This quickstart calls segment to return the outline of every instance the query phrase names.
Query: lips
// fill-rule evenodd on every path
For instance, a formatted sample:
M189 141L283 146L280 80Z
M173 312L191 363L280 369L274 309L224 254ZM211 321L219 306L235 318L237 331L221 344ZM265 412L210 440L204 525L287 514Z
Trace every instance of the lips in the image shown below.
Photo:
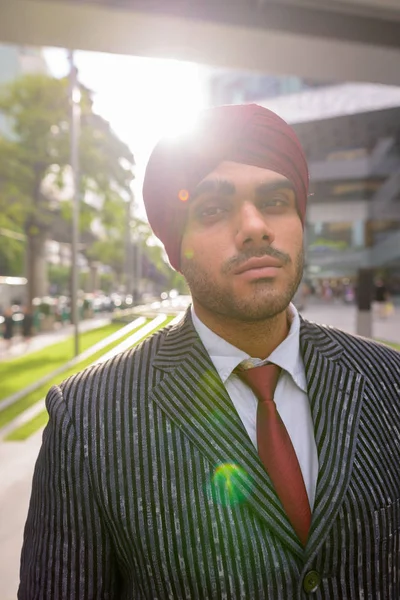
M272 268L270 267L276 268L280 268L282 265L280 261L275 258L268 256L262 257L255 257L250 259L243 264L237 269L235 270L235 274L241 274L245 272L250 271L261 269Z

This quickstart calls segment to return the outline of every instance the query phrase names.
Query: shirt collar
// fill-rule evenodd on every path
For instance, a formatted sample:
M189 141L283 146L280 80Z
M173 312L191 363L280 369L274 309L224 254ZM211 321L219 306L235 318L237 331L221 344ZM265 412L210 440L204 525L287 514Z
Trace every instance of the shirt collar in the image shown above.
M244 360L251 360L253 366L264 364L267 362L272 362L278 365L285 371L290 374L294 382L302 391L307 392L307 386L304 366L300 350L300 319L298 311L293 304L290 303L288 312L290 324L289 332L287 336L265 361L252 358L248 354L229 343L207 327L199 318L196 314L193 305L191 307L191 313L193 324L215 367L224 384L234 369Z

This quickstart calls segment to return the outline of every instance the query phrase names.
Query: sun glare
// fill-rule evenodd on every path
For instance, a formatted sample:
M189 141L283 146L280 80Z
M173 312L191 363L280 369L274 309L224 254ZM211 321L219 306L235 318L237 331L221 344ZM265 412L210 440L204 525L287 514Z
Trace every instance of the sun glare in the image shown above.
M159 138L166 135L170 137L181 135L191 128L199 111L206 106L206 94L198 65L171 60L130 57L106 56L111 61L107 69L104 59L98 64L99 75L104 83L106 79L109 84L100 90L97 85L96 108L110 120L114 127L132 147L133 151L153 146Z
M110 122L116 134L128 144L135 155L136 165L136 178L135 187L138 198L141 194L141 185L145 167L150 153L160 137L166 136L174 138L186 133L195 123L198 112L207 106L207 95L205 69L200 65L168 59L158 59L115 55L86 52L77 52L76 61L80 80L94 92L94 109ZM65 70L65 59L62 65L60 51L51 49L46 52L46 57L49 61L51 70L60 72L62 66Z

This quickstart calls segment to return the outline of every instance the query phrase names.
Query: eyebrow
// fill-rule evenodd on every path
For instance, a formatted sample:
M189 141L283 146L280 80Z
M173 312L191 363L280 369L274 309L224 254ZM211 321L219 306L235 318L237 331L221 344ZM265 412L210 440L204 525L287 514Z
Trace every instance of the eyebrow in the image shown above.
M195 189L192 195L192 200L193 200L204 194L212 194L212 193L225 196L233 196L236 192L236 188L234 184L228 180L214 179L208 179L202 181ZM255 188L255 193L256 197L261 197L272 192L282 190L291 190L295 193L295 186L287 179L279 179L262 183Z
M234 184L226 180L218 179L207 179L199 183L192 194L192 198L193 200L197 198L202 195L207 194L216 193L220 195L229 196L234 195L236 191L236 188Z
M292 190L295 194L295 187L292 182L287 179L280 179L275 181L267 182L263 183L256 187L255 192L255 196L263 196L269 193L282 190Z

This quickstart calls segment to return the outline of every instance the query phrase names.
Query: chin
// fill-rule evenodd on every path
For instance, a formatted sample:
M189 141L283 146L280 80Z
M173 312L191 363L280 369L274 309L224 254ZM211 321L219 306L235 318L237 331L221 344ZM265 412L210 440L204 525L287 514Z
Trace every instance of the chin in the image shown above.
M260 281L245 289L241 289L236 295L238 300L249 304L262 306L269 305L276 305L283 301L283 299L289 297L289 291L286 287L282 289L282 286L277 287L276 282L271 281L265 282Z
M273 297L270 296L264 299L258 298L243 299L236 301L232 299L229 312L234 313L242 320L247 321L260 321L272 318L287 310L290 300L291 299L287 296L278 295Z

